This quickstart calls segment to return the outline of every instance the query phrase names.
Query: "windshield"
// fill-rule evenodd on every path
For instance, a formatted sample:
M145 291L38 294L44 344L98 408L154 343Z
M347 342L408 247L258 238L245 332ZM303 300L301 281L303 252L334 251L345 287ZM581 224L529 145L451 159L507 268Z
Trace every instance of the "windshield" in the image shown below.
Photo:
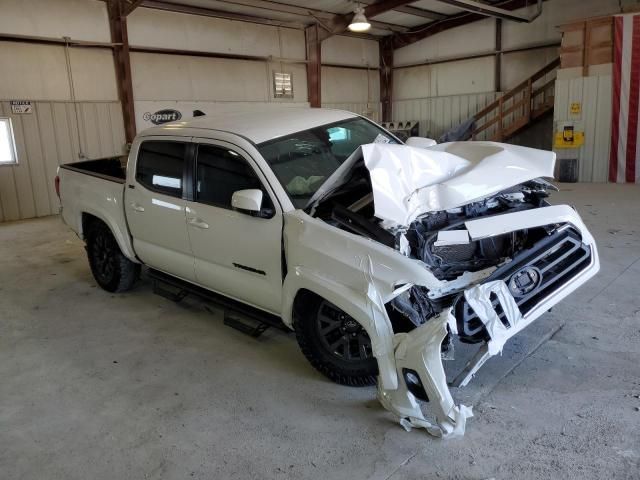
M360 145L372 143L399 143L395 138L370 121L358 117L317 127L273 140L258 145L258 149L275 174L296 208L303 208L308 201L323 183Z

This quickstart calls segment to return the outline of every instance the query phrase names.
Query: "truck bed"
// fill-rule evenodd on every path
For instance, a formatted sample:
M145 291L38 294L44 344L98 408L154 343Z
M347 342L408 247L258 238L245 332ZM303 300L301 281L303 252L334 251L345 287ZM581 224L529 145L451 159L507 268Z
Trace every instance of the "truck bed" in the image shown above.
M65 169L119 183L124 183L126 178L126 170L127 156L119 156L117 157L111 157L72 163L61 165L60 169Z
M58 171L62 218L81 238L85 238L84 222L87 218L94 217L104 222L110 229L114 235L121 249L127 258L136 261L128 229L124 204L124 186L126 179L126 157L112 157L67 164L60 166Z

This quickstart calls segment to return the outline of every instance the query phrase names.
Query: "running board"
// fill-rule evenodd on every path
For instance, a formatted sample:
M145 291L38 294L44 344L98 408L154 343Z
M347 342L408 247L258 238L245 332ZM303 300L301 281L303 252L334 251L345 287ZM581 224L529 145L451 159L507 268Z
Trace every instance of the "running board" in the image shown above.
M224 324L250 336L257 338L269 328L273 327L286 332L291 332L278 316L263 311L177 278L154 269L149 268L148 274L152 281L154 293L178 303L188 295L193 295L222 308L224 312Z

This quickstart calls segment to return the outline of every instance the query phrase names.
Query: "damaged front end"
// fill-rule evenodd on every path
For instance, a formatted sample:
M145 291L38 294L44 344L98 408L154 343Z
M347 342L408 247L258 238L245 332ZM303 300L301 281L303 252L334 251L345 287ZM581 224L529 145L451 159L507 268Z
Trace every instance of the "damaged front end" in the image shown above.
M387 285L369 268L367 294L378 322L391 326L393 355L379 362L378 397L383 406L397 416L401 426L425 428L432 435L446 437L464 434L466 419L472 415L471 408L455 404L448 386L465 386L490 357L501 352L505 342L599 272L599 261L595 243L576 211L567 205L551 206L547 203L548 190L556 188L535 174L552 175L554 158L552 153L482 142L476 146L451 144L438 147L434 157L403 146L363 146L363 162L345 171L330 193L312 205L310 214L341 230L371 239L394 249L408 260L420 263L425 273L414 278L400 278L392 285ZM441 360L452 355L452 336L464 343L479 345L478 352L454 380L448 383ZM496 176L495 183L487 173L498 165L514 170ZM422 412L420 401L431 404L434 419L428 420ZM367 330L375 342L377 328L375 324ZM531 166L532 158L542 163L542 167ZM402 148L408 149L408 158L402 160Z
M379 387L379 399L384 406L398 417L404 428L424 427L432 434L445 437L464 433L464 421L472 411L463 405L455 405L448 389L449 385L464 387L491 356L499 354L507 341L597 273L599 264L595 242L575 211L570 206L547 206L530 212L524 211L469 221L464 224L471 243L504 236L528 239L520 244L505 242L503 253L514 252L497 263L490 274L460 290L447 290L447 284L439 291L415 285L390 301L387 307L391 317L399 314L419 325L414 329L394 336L396 371L399 381L399 388L391 390ZM480 344L478 352L459 375L449 383L445 378L442 359L450 356L450 339L454 334L463 342ZM416 399L430 401L436 418L435 423L427 422Z

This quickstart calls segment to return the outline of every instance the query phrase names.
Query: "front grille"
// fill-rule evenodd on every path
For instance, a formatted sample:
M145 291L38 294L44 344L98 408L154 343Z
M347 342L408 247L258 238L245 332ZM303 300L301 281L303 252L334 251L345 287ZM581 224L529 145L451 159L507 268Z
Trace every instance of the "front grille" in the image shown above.
M565 228L539 241L535 246L516 255L513 261L496 270L486 281L503 280L509 286L513 286L510 290L520 310L523 315L530 311L543 299L569 282L589 265L591 260L591 249L583 243L577 231L571 228ZM463 293L454 302L453 308L457 322L460 341L467 343L478 343L490 339L483 323L466 301ZM504 326L511 328L495 293L490 299L495 310ZM535 280L535 284L530 282L523 272L530 275Z

